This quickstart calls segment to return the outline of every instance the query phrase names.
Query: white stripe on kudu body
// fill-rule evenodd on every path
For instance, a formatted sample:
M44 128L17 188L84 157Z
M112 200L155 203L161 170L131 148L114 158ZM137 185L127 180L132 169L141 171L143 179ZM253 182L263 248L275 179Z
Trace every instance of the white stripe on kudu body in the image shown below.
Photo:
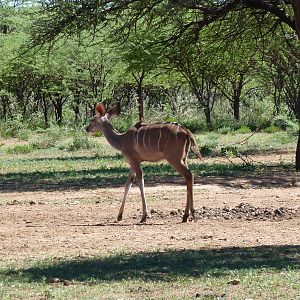
M143 144L146 151L147 149L145 141L145 138L147 130L148 129L150 125L147 125L145 129L144 128L143 142ZM150 138L150 133L149 136Z
M139 147L140 146L139 141L139 134L142 128L141 126L137 131L136 138L136 143Z
M172 135L172 131L173 127L177 124L173 123L170 123L172 124L171 127L168 132L168 136L166 141L166 145L168 143L171 133ZM177 137L177 132L176 134L176 139Z
M162 134L161 130L162 132L162 128L164 124L163 122L160 127L159 132L158 147L159 152L160 150L160 142Z
M126 160L130 165L130 171L125 186L125 192L118 216L119 221L122 219L126 198L135 177L137 178L138 185L141 193L143 214L140 222L145 222L149 215L145 196L143 172L140 164L144 161L158 161L164 159L172 166L184 177L187 187L187 198L184 216L182 221L187 222L190 212L194 218L193 193L193 175L187 165L187 157L191 146L194 153L201 159L201 155L199 149L191 132L180 125L176 123L144 124L139 123L128 130L124 133L118 133L113 127L109 121L111 117L119 115L120 111L120 105L115 105L107 114L105 106L101 103L96 104L96 115L86 130L89 132L101 131L107 140L113 147L122 152ZM143 130L142 141L139 139ZM177 126L176 133L173 126Z

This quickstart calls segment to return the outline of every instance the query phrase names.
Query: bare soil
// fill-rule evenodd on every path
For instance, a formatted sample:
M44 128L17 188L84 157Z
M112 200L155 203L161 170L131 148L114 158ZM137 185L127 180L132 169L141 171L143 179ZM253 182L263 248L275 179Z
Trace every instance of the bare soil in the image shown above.
M232 178L220 177L197 178L194 189L196 214L196 221L180 222L186 199L186 189L183 182L146 185L146 193L152 216L144 225L139 224L141 213L141 202L138 188L134 186L130 191L122 222L117 222L116 219L123 194L123 188L115 187L106 188L57 191L4 192L0 194L0 264L12 260L32 258L90 256L123 251L134 252L148 251L147 252L175 249L191 249L233 247L249 247L265 245L300 245L300 189L297 178L292 175L281 176L269 174L255 179L247 177ZM282 159L282 155L255 157L257 161L272 161ZM290 159L285 155L284 159Z

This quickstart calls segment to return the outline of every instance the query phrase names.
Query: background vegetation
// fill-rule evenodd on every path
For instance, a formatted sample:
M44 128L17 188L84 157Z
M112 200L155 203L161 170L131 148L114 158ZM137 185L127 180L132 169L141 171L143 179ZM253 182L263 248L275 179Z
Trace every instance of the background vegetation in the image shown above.
M62 15L67 14L69 7L65 7L58 1L43 6L33 1L1 1L0 10L0 34L1 60L0 67L0 115L2 136L15 136L20 129L30 129L46 128L54 124L75 126L85 124L94 113L94 104L99 100L107 103L122 102L124 120L119 129L124 130L140 118L149 121L156 119L162 119L167 121L178 120L193 131L214 129L223 131L257 129L273 130L290 128L297 129L299 83L299 43L296 33L285 24L274 26L270 19L267 27L258 26L258 21L253 23L253 17L245 15L245 22L239 22L242 15L233 14L224 20L207 25L198 35L197 39L191 37L190 32L181 35L179 39L166 47L166 41L176 29L178 20L169 20L164 26L160 25L150 32L145 20L136 23L137 27L124 37L124 31L117 36L114 30L95 23L93 33L84 27L70 30L78 33L65 39L58 36L55 44L49 44L45 35L38 48L28 47L37 33L43 31L42 20L48 20L48 27L52 28L47 17L47 8L60 8ZM195 18L192 13L183 9L179 17L183 20ZM229 26L239 24L240 37L236 40ZM162 15L157 14L156 18L161 22ZM118 29L118 24L112 24L113 29ZM81 3L74 1L75 8Z

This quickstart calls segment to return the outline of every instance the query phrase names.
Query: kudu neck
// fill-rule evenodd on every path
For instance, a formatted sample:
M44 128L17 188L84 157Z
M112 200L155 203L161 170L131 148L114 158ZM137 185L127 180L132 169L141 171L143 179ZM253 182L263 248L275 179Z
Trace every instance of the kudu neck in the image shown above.
M107 121L106 120L103 124L102 131L103 134L106 138L110 145L116 149L117 150L121 150L122 138L121 140L122 135L114 129L112 125Z

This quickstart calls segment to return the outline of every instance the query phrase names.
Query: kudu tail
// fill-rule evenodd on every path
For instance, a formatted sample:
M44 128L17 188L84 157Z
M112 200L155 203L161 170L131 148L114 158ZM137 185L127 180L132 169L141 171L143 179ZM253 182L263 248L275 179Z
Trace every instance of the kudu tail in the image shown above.
M194 137L192 133L188 130L187 129L189 137L191 144L191 148L193 152L197 157L197 159L198 157L201 161L203 158L200 152L199 146L198 146Z

